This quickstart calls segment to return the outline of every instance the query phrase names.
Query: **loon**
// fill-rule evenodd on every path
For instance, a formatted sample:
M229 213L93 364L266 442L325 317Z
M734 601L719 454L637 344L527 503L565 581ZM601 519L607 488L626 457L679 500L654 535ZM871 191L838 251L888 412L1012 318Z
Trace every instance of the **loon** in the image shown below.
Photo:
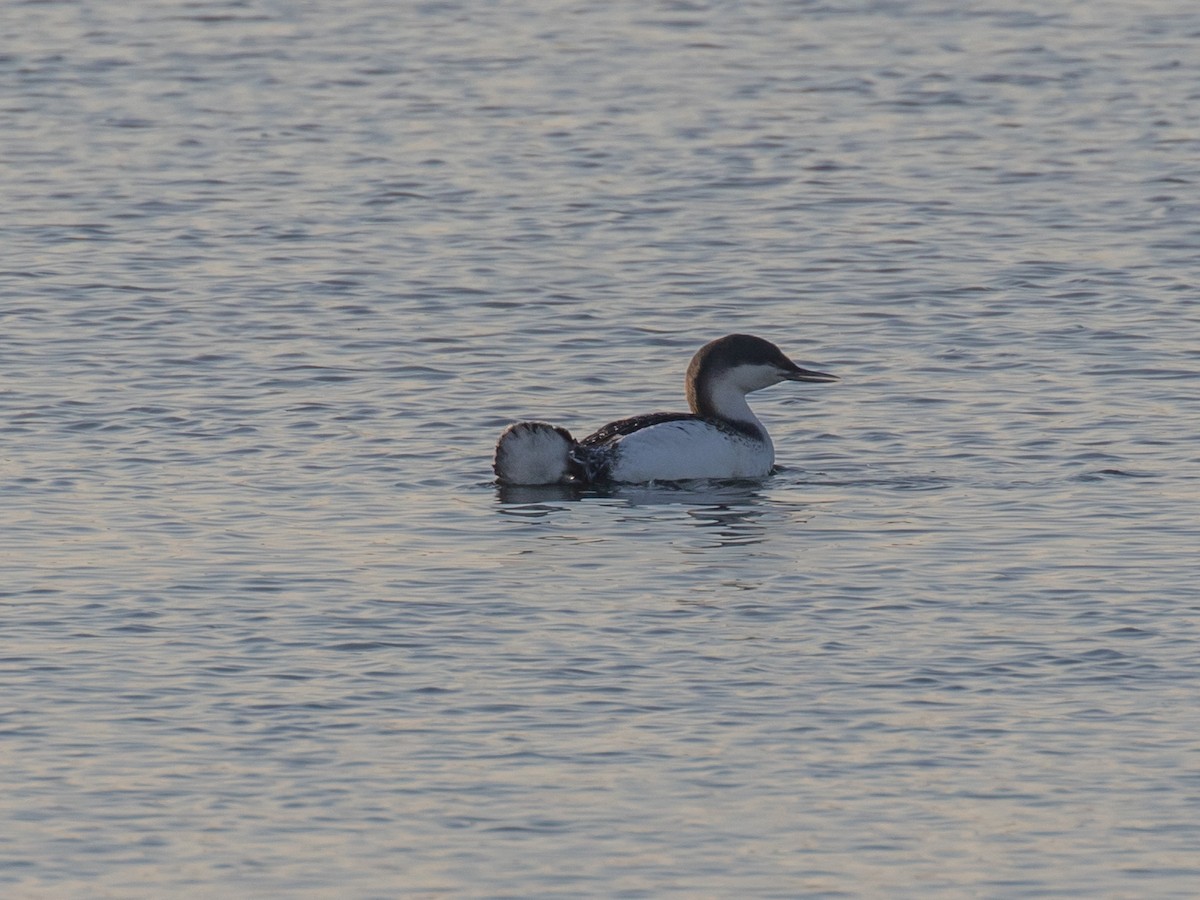
M762 478L771 472L774 462L774 447L766 429L747 404L746 394L785 381L826 383L838 380L836 376L799 367L771 342L751 335L731 334L706 343L692 358L686 373L686 393L691 412L656 412L613 421L578 442L565 428L536 420L508 425L497 442L493 467L500 483L522 485L573 483L640 483L677 480Z

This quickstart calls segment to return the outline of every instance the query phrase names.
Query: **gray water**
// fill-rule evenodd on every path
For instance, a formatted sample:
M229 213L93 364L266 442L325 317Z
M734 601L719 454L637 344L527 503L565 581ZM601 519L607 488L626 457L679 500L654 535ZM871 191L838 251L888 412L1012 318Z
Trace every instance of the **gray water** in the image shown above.
M0 501L0 889L6 897L314 896L319 897L1189 897L1200 882L1200 378L1200 11L1185 2L492 2L12 2L1 5ZM779 472L762 482L590 490L500 490L491 482L491 445L506 422L535 416L584 432L620 415L683 407L682 370L698 345L733 330L766 336L799 362L841 375L839 385L779 385L752 398L775 439Z

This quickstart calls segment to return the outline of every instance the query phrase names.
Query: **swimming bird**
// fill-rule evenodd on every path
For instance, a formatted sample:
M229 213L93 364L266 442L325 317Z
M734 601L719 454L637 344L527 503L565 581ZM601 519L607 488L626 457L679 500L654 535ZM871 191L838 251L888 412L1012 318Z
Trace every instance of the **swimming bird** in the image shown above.
M757 478L769 475L774 463L774 446L766 429L749 407L745 395L783 381L826 383L838 380L836 376L799 367L770 341L750 335L732 334L706 343L693 357L686 372L686 394L691 412L656 412L613 421L577 442L565 428L536 420L508 425L497 442L493 467L500 483L526 485L565 483L644 483L654 481Z

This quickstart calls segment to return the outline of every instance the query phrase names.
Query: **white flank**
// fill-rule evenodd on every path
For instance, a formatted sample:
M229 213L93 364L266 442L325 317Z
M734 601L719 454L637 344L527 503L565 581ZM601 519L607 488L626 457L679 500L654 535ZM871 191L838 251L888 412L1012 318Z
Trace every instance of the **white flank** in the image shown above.
M612 480L620 482L636 483L654 481L717 478L758 478L768 475L774 463L774 450L770 439L758 440L721 429L703 421L683 420L663 423L639 430L620 439L615 450L616 462L612 471Z

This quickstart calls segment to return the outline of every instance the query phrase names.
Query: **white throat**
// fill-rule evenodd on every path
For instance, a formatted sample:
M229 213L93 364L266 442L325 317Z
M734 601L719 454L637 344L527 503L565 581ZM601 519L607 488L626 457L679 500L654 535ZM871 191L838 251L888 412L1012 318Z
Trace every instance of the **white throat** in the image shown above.
M710 386L708 397L715 413L720 416L731 420L753 424L761 428L761 423L748 405L744 388L733 383L720 381Z

